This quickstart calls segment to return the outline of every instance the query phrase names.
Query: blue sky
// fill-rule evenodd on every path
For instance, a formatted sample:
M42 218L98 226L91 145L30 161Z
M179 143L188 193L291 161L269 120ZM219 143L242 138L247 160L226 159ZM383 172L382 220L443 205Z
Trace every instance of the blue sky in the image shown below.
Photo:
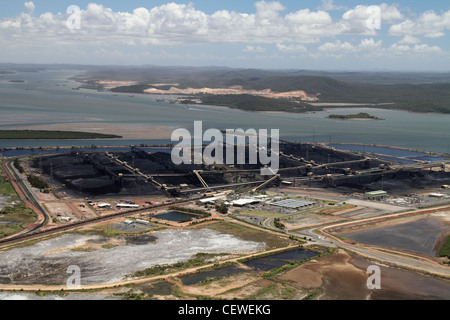
M41 14L48 11L53 12L61 12L71 5L77 5L81 8L85 8L90 3L94 2L102 4L116 11L131 11L138 7L150 8L168 3L170 1L156 0L129 0L125 1L121 0L92 1L88 0L36 0L32 2L36 5L36 13ZM199 0L189 1L180 0L172 2L183 4L193 3L196 8L207 13L212 13L216 11L224 9L242 12L249 12L254 11L254 1L242 0L229 0L225 1L207 0ZM412 12L419 13L429 10L442 11L446 11L450 9L450 5L447 1L439 0L430 0L426 1L420 0L416 0L400 1L391 2L398 4L403 8L409 8ZM15 0L17 1L4 1L0 13L0 17L12 17L18 15L24 11L24 2ZM280 2L290 10L297 10L307 8L315 9L321 5L320 1L316 0L286 0ZM344 6L348 8L356 7L358 5L375 5L383 3L379 1L363 0L336 0L332 3L337 6Z
M427 1L403 0L378 2L361 0L335 0L225 1L185 1L101 0L95 1L75 0L35 0L26 2L16 1L3 3L0 13L0 62L27 63L125 64L130 65L146 64L203 66L212 65L236 67L332 70L359 70L450 71L450 2L431 0ZM67 8L75 4L81 11L68 15ZM80 24L67 25L69 20Z

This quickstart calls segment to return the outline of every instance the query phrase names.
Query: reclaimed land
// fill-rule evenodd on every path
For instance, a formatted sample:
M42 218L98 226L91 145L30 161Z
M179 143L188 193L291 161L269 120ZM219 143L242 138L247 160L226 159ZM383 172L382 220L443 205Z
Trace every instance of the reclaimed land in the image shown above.
M32 139L42 140L63 139L108 139L121 138L123 137L115 135L109 134L104 134L83 132L69 131L56 131L34 130L0 130L0 139L23 139L27 140Z

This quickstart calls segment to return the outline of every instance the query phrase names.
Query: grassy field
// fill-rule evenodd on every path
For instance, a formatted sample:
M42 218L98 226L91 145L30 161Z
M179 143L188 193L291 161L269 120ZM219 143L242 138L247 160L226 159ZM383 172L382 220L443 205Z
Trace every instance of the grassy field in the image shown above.
M0 211L0 220L11 222L6 224L0 224L0 238L12 235L19 232L23 230L22 226L37 221L37 216L35 212L26 206L24 202L20 200L11 183L7 180L5 174L0 167L0 194L9 197L11 202L16 203L12 206L6 207Z
M37 220L37 216L35 212L29 208L21 200L20 202L11 207L7 207L0 211L0 219L8 221L12 223L8 224L0 224L0 238L9 236L16 233L20 232L23 228L24 225L35 222Z
M239 214L251 216L257 216L269 218L278 218L285 217L286 215L281 213L267 212L259 210L242 210L244 211L240 211Z
M289 285L280 283L273 283L261 289L255 294L251 295L246 298L248 300L290 300L295 298L298 294L298 289Z
M445 256L449 258L450 258L450 236L449 236L444 243L441 248L439 252L439 256L443 257Z
M161 275L173 273L182 270L190 268L197 267L207 264L211 259L220 256L224 254L201 253L197 253L193 259L184 262L180 262L170 265L157 265L147 269L135 272L132 277L156 276Z
M110 134L88 133L86 132L58 131L32 130L0 130L0 139L37 139L41 140L62 139L100 139L123 138L120 136Z

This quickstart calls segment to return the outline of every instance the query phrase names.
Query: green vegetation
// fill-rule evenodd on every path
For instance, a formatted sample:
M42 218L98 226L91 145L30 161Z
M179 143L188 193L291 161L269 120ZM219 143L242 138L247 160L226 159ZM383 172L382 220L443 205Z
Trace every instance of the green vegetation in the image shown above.
M261 90L270 89L274 92L283 92L303 90L310 96L317 96L320 103L335 103L372 104L379 108L396 109L420 112L450 113L450 85L448 74L437 75L415 73L407 74L377 72L379 73L334 73L303 71L275 71L248 69L171 68L138 67L134 68L113 68L89 71L84 77L78 77L74 79L80 81L96 90L104 90L105 88L97 84L97 80L127 81L137 81L137 85L120 87L112 90L116 92L143 93L145 89L152 88L152 83L177 83L177 85L157 86L158 89L167 90L172 87L176 87L180 89L193 88L227 88L238 86L245 90ZM252 111L276 111L301 112L322 110L322 108L310 105L305 102L283 99L272 99L260 96L244 95L196 95L195 98L201 98L205 104L211 104Z
M25 172L24 171L24 170L20 163L18 159L15 159L13 163L15 168L21 173Z
M172 273L189 268L198 267L207 264L209 260L213 259L213 258L218 256L222 256L223 254L198 253L197 253L194 259L187 261L183 262L179 262L172 265L157 265L147 269L140 271L135 272L132 276L134 277L138 277L155 276L164 275Z
M443 244L439 252L439 256L441 257L445 257L450 258L450 236L448 236L446 240Z
M6 178L7 177L0 176L0 195L2 195L10 197L18 197L12 185ZM0 171L1 173L1 168Z
M261 289L256 293L252 295L247 297L246 300L289 300L293 299L297 294L298 290L295 288L286 284L278 283L273 283Z
M360 119L380 120L383 120L381 119L370 115L366 113L357 113L359 114L347 115L331 115L327 118L341 120Z
M109 134L103 134L95 133L64 131L54 131L32 130L0 130L0 139L37 139L41 140L48 139L100 139L123 138L120 136Z
M228 208L225 204L220 204L222 205L216 205L215 209L220 213L225 215L228 214L229 209Z
M110 91L118 93L142 93L146 90L152 87L153 86L145 85L130 85L132 86L127 86L117 87L110 90Z
M23 230L23 225L35 222L37 217L34 211L27 207L25 203L20 200L11 183L3 176L4 172L0 169L0 194L5 196L10 197L10 201L14 203L14 205L5 207L0 211L0 215L3 220L10 222L5 224L0 224L0 238L9 236L17 233Z
M390 109L399 109L417 112L431 112L450 113L450 83L404 84L384 84L352 83L339 81L328 77L316 76L281 76L261 79L258 81L248 83L255 89L271 88L274 92L280 92L298 90L303 90L312 95L318 95L321 103L352 103L387 104L379 107Z
M285 229L285 225L281 222L280 218L275 218L274 221L274 225L276 228L284 230Z
M139 301L144 300L145 294L133 293L134 292L129 292L125 295L127 300L132 301Z
M22 226L28 224L36 222L37 217L34 211L27 207L24 202L20 201L20 202L11 207L6 207L0 211L0 215L2 219L11 222L7 224L0 224L0 238L9 236L17 233L23 230Z
M30 175L28 175L27 178L28 182L30 183L32 187L43 190L49 188L49 185L41 178L36 176Z
M235 210L234 214L238 214L250 216L256 216L270 218L279 218L284 217L287 215L280 213L268 212L260 210L242 210L244 211Z
M200 97L204 105L211 105L222 106L249 111L267 111L290 112L320 111L323 108L311 106L301 102L287 99L274 99L265 97L249 95L201 95Z
M310 293L304 298L301 300L313 300L321 294L321 290L319 289L315 289L317 290L314 290Z

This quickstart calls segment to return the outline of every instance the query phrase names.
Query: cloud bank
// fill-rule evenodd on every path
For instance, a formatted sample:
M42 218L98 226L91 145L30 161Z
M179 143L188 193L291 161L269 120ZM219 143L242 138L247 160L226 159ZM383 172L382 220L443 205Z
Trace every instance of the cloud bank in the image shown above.
M261 1L255 3L255 11L251 13L243 13L227 10L222 10L209 14L195 8L193 4L185 4L169 3L151 8L137 8L130 12L115 11L101 4L92 3L78 12L68 13L64 10L58 13L47 12L35 17L35 5L32 1L24 3L25 11L16 17L4 18L0 20L0 45L7 54L15 51L32 49L44 52L58 51L63 52L65 48L79 49L84 48L163 47L168 47L219 44L242 44L241 53L266 53L266 46L270 45L281 53L309 53L316 56L333 53L350 54L365 52L408 54L415 52L441 54L445 52L440 47L423 43L426 39L438 39L444 37L450 29L450 11L438 13L428 11L411 18L402 13L398 5L381 4L379 17L383 30L371 28L369 23L374 17L373 7L360 5L350 9L336 5L331 0L324 0L317 10L305 9L289 12L281 2L275 1L271 2ZM377 39L384 30L384 36L394 40L394 44L383 46L386 41ZM79 28L68 28L69 19L79 19ZM347 42L340 38L347 36L360 37ZM342 11L342 15L332 16L331 11ZM314 49L307 45L315 45Z

